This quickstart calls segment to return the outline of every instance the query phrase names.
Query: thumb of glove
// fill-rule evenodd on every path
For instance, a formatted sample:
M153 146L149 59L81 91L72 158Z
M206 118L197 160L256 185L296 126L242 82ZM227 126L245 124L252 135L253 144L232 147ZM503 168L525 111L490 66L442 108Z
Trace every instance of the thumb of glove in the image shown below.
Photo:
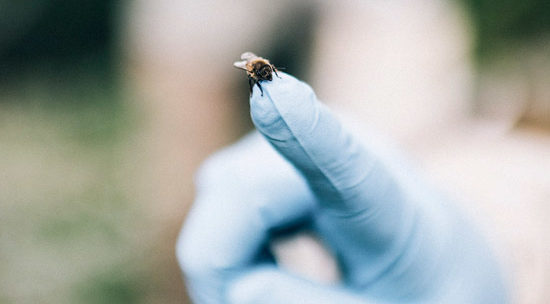
M337 303L360 304L371 303L348 290L338 286L318 284L292 275L281 270L274 266L259 266L251 269L235 279L229 285L227 292L228 302L232 304L258 304L256 303L277 304L283 303L292 304L322 304Z

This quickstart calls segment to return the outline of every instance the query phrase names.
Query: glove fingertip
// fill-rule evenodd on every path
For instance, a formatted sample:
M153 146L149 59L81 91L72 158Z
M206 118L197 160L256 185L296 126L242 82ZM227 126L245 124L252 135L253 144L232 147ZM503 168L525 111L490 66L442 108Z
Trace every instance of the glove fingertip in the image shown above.
M316 105L317 101L314 93L310 86L289 75L284 73L280 73L280 78L275 77L272 81L265 81L261 83L263 91L263 97L258 87L255 87L250 102L252 119L257 128L262 134L270 139L280 141L284 141L293 138L296 133L302 133L310 129L311 125L315 122L317 109Z

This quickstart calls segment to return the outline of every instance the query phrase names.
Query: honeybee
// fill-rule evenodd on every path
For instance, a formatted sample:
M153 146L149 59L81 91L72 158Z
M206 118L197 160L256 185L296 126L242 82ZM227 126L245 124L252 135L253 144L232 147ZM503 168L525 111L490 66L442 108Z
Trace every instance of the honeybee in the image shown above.
M234 63L235 67L246 71L248 77L250 89L250 94L252 94L254 85L257 84L263 97L263 90L259 82L266 80L271 82L273 78L272 73L274 73L278 78L277 70L274 65L270 63L267 59L260 57L251 52L246 52L241 55L241 60Z

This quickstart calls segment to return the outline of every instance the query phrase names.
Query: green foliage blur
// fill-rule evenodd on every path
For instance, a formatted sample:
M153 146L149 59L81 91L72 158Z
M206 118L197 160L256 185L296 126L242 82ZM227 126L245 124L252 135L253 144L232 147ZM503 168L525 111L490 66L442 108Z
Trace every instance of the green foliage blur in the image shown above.
M550 2L545 0L459 0L467 9L473 25L475 40L475 47L474 56L480 65L491 62L491 57L499 53L503 50L508 50L521 47L526 44L534 42L539 39L544 38L549 39L550 29Z
M135 156L131 145L136 123L131 110L124 103L119 82L118 47L117 34L121 1L107 0L0 0L0 265L0 303L142 303L151 284L151 269L144 256L144 246L142 226L147 222L134 192L133 167Z

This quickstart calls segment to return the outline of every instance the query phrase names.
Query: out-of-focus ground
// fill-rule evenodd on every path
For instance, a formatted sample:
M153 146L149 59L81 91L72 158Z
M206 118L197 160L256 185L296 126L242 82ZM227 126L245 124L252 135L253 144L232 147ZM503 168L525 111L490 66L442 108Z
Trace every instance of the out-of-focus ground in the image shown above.
M120 303L137 302L144 294L143 287L150 285L144 260L150 249L146 240L149 233L149 224L143 210L143 201L135 194L136 180L134 173L141 156L132 152L134 127L119 104L113 106L114 92L69 80L72 87L59 86L57 82L40 75L33 75L30 80L21 80L16 87L3 87L0 116L0 303ZM82 104L71 103L77 97Z
M255 51L310 83L323 101L394 138L430 178L458 199L479 224L496 249L510 279L515 303L546 303L550 281L550 227L545 218L550 214L550 63L548 34L530 31L529 39L521 40L521 33L505 36L507 23L499 27L459 6L454 2L427 0L404 3L399 1L359 3L348 1L330 4L307 1L241 1L233 4L220 1L134 1L118 7L107 0L94 1L76 9L63 1L35 6L28 1L17 2L15 20L29 20L0 28L0 55L19 39L25 42L14 60L28 61L36 47L54 54L36 64L7 66L15 71L0 74L0 231L0 303L181 303L186 301L184 285L174 254L175 239L193 198L192 174L210 152L234 141L251 128L247 106L247 84L243 73L230 67L243 50ZM111 3L109 14L118 16L112 61L106 64L116 72L102 72L103 60L74 58L71 49L81 50L84 58L95 58L94 45L103 45L98 32L88 32L85 21L103 17L92 3ZM520 20L531 14L506 3L501 15ZM506 37L476 48L476 25L488 36ZM65 15L54 14L55 24L37 20L56 6L66 10ZM72 26L87 34L80 40L62 40L77 34L59 28ZM29 31L44 39L15 34ZM66 73L58 62L71 62Z

